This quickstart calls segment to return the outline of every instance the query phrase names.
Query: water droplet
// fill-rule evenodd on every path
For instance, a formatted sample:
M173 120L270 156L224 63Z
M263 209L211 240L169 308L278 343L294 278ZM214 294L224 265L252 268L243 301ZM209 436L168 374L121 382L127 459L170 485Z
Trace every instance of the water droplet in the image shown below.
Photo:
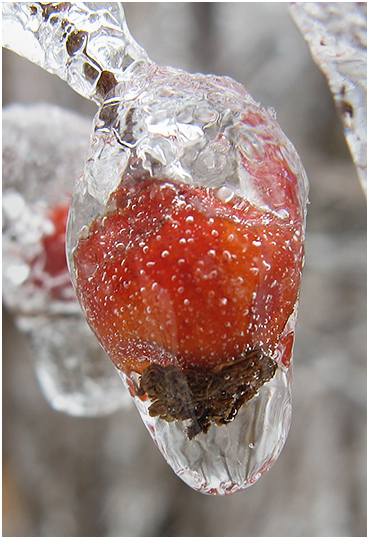
M168 250L163 250L161 254L162 258L164 258L168 257L170 253L169 252Z

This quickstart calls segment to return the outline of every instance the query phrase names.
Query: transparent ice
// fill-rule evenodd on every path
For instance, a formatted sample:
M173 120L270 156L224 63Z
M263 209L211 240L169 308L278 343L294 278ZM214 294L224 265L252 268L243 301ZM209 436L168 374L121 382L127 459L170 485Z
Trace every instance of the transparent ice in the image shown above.
M331 90L344 125L346 139L364 191L367 191L367 6L365 2L293 2L290 6L290 12L308 44L313 58L327 78Z
M3 9L5 45L66 80L79 93L102 104L95 118L83 174L78 179L73 197L68 227L67 248L72 279L77 286L74 268L74 253L80 239L86 237L93 220L105 214L111 195L120 184L123 176L140 173L194 186L203 186L217 193L219 199L226 202L237 196L266 211L271 212L284 222L304 228L308 186L305 172L296 151L279 127L273 110L265 110L238 84L226 77L192 75L177 69L157 66L134 41L128 32L122 7L117 3L90 4L84 3L73 4L5 3ZM228 494L250 486L269 469L280 453L288 433L291 415L291 366L288 345L293 339L297 310L296 306L283 331L274 358L278 365L276 375L261 387L257 395L242 406L234 421L222 426L211 425L207 434L201 433L191 440L186 436L186 421L168 422L149 416L147 400L134 397L139 412L153 439L174 471L192 488L207 494ZM291 186L276 174L265 186L263 161L269 151L279 163L286 163L296 180L296 185ZM134 378L119 370L120 375L131 390ZM245 110L254 120L245 121ZM45 338L40 331L38 340Z
M33 350L36 373L45 396L55 409L74 415L91 416L108 414L128 404L130 399L120 382L105 353L93 336L81 312L72 287L67 267L53 276L45 270L45 254L42 239L53 231L54 226L48 215L49 208L62 204L69 205L75 177L86 146L86 120L74 114L56 107L41 105L30 107L18 105L3 110L3 194L2 201L3 223L3 297L6 307L13 313L17 326L28 338ZM69 133L71 124L74 130Z
M119 2L109 3L49 3L3 2L2 6L3 22L3 45L64 80L77 92L87 98L101 102L106 92L106 85L113 84L114 77L119 78L126 67L136 61L147 57L146 53L130 36L126 23L123 8Z
M243 405L233 421L220 427L212 424L206 434L200 433L190 441L186 431L190 422L182 421L168 422L157 417L152 417L149 412L150 402L134 397L137 408L154 441L176 474L192 488L202 493L212 495L225 495L234 493L253 485L274 463L282 450L290 428L292 409L291 391L292 381L292 365L285 367L281 361L275 376L261 387L257 395ZM131 386L130 381L124 373L119 371L121 376L127 387ZM284 350L281 346L278 352L282 362ZM289 321L289 333L294 332Z

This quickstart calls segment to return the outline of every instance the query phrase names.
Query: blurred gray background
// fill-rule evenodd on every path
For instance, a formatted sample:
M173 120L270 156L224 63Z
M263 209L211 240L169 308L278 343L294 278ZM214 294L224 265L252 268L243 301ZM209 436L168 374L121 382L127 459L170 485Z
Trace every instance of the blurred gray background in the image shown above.
M228 497L208 497L193 491L174 475L152 442L135 409L118 412L107 418L85 419L70 417L51 410L40 392L32 366L32 352L5 309L3 316L3 536L366 536L366 202L354 169L327 84L290 16L287 3L180 3L130 3L124 3L130 32L156 62L195 71L229 75L245 85L255 99L275 109L282 128L295 145L306 168L311 186L304 274L294 357L293 421L287 444L273 468L252 488ZM74 110L92 119L96 106L76 95L66 84L6 50L3 54L3 104L47 102Z

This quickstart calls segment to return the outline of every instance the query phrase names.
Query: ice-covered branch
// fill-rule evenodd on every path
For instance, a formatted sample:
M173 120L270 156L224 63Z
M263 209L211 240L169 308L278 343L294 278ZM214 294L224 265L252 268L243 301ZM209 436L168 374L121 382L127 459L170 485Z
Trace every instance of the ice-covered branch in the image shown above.
M3 26L3 46L25 57L41 67L67 81L74 90L83 96L100 103L108 92L117 82L127 67L137 60L147 59L146 53L133 39L128 30L123 9L120 3L72 3L68 2L52 3L24 2L7 2L2 4Z
M361 182L365 193L367 181L367 42L366 3L338 2L305 2L303 3L291 3L290 12L308 44L313 58L327 78L331 90L344 125L346 139Z

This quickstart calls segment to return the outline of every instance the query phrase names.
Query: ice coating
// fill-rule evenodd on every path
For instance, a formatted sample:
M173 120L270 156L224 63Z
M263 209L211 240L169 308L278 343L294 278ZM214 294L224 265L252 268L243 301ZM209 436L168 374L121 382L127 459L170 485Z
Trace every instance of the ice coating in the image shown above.
M55 235L55 224L48 214L47 210L40 205L29 205L21 193L11 190L5 190L3 197L3 213L5 217L4 238L4 250L5 254L4 267L4 274L7 286L3 288L8 305L16 312L34 315L39 312L52 314L57 313L74 314L78 312L78 306L65 263L62 259L64 254L63 245L57 247L53 254L45 258L45 244L55 237L54 243L62 243ZM64 206L59 206L61 213L68 214L69 204L67 199ZM49 271L46 267L53 259L58 267ZM66 217L64 222L66 226Z
M309 45L313 58L327 78L345 128L345 136L361 183L365 192L367 188L367 7L365 2L310 2L296 3L292 2L290 6L290 11L296 23Z
M72 209L69 251L73 249L78 235L84 226L89 226L93 218L104 213L110 196L120 183L122 176L140 169L156 177L163 177L195 186L200 185L217 190L221 200L230 200L237 194L262 209L269 209L285 219L298 219L304 223L308 188L306 175L296 151L279 126L273 114L256 103L241 85L226 77L186 73L180 70L143 63L135 70L133 79L128 78L116 86L96 115L83 175L77 184ZM269 158L269 170L265 171L265 158Z
M147 59L146 53L133 39L128 30L123 9L119 2L101 3L64 2L58 3L16 2L3 2L2 6L3 34L3 46L10 49L64 80L78 93L87 98L101 103L107 93L115 84L127 67L138 60Z
M13 106L3 111L3 194L2 202L3 218L2 242L3 246L3 299L5 305L13 315L17 326L27 337L33 349L35 369L43 392L49 402L55 409L79 416L91 416L108 414L127 404L127 395L108 359L93 336L80 310L68 273L65 252L65 230L75 173L83 160L89 126L86 120L77 115L55 107L44 105L32 106ZM73 133L68 133L69 125L74 125Z
M170 68L141 63L131 79L123 80L112 90L96 116L84 172L78 180L71 208L68 243L69 262L76 290L88 321L130 390L146 426L173 470L192 487L207 494L227 494L250 486L273 464L279 453L289 430L292 350L303 257L304 228L308 186L306 175L295 149L278 126L274 114L257 104L242 86L228 78L190 74ZM240 441L242 431L248 440L252 423L256 427L254 441ZM221 449L228 438L227 449Z
M18 3L8 13L7 23L15 21L19 37L33 22L48 39L38 41L46 56L38 55L31 60L66 79L79 93L103 103L96 117L84 170L77 183L70 211L67 246L71 276L88 322L114 362L135 401L145 425L171 467L190 487L208 494L228 494L250 486L272 465L282 448L289 429L292 351L303 257L304 229L308 186L306 175L296 152L276 122L274 112L262 108L232 79L188 73L155 65L131 43L120 6L118 18L124 31L115 43L110 43L107 20L117 4L53 4L28 4L25 13ZM94 42L98 44L98 70L91 60ZM95 36L93 26L82 27L83 19L96 21L99 29ZM51 42L58 55L46 51ZM125 54L131 45L138 54ZM29 35L34 44L33 27Z
M65 226L74 185L74 176L81 165L80 160L86 150L86 143L83 139L88 132L85 120L77 115L57 107L38 105L31 107L15 105L3 110L3 196L2 200L3 216L3 267L4 283L3 292L7 305L14 312L31 315L76 314L79 310L67 271L65 256ZM74 132L63 141L69 125L74 125ZM48 262L54 266L46 268ZM65 154L69 155L67 164Z
M201 433L190 441L186 432L188 422L177 421L169 423L151 415L148 409L148 402L135 397L137 408L154 441L176 474L193 489L207 495L228 495L252 486L259 478L271 468L282 450L289 431L292 411L291 398L291 370L278 369L274 378L260 389L257 396L242 406L234 421L220 427L212 425L206 434Z

